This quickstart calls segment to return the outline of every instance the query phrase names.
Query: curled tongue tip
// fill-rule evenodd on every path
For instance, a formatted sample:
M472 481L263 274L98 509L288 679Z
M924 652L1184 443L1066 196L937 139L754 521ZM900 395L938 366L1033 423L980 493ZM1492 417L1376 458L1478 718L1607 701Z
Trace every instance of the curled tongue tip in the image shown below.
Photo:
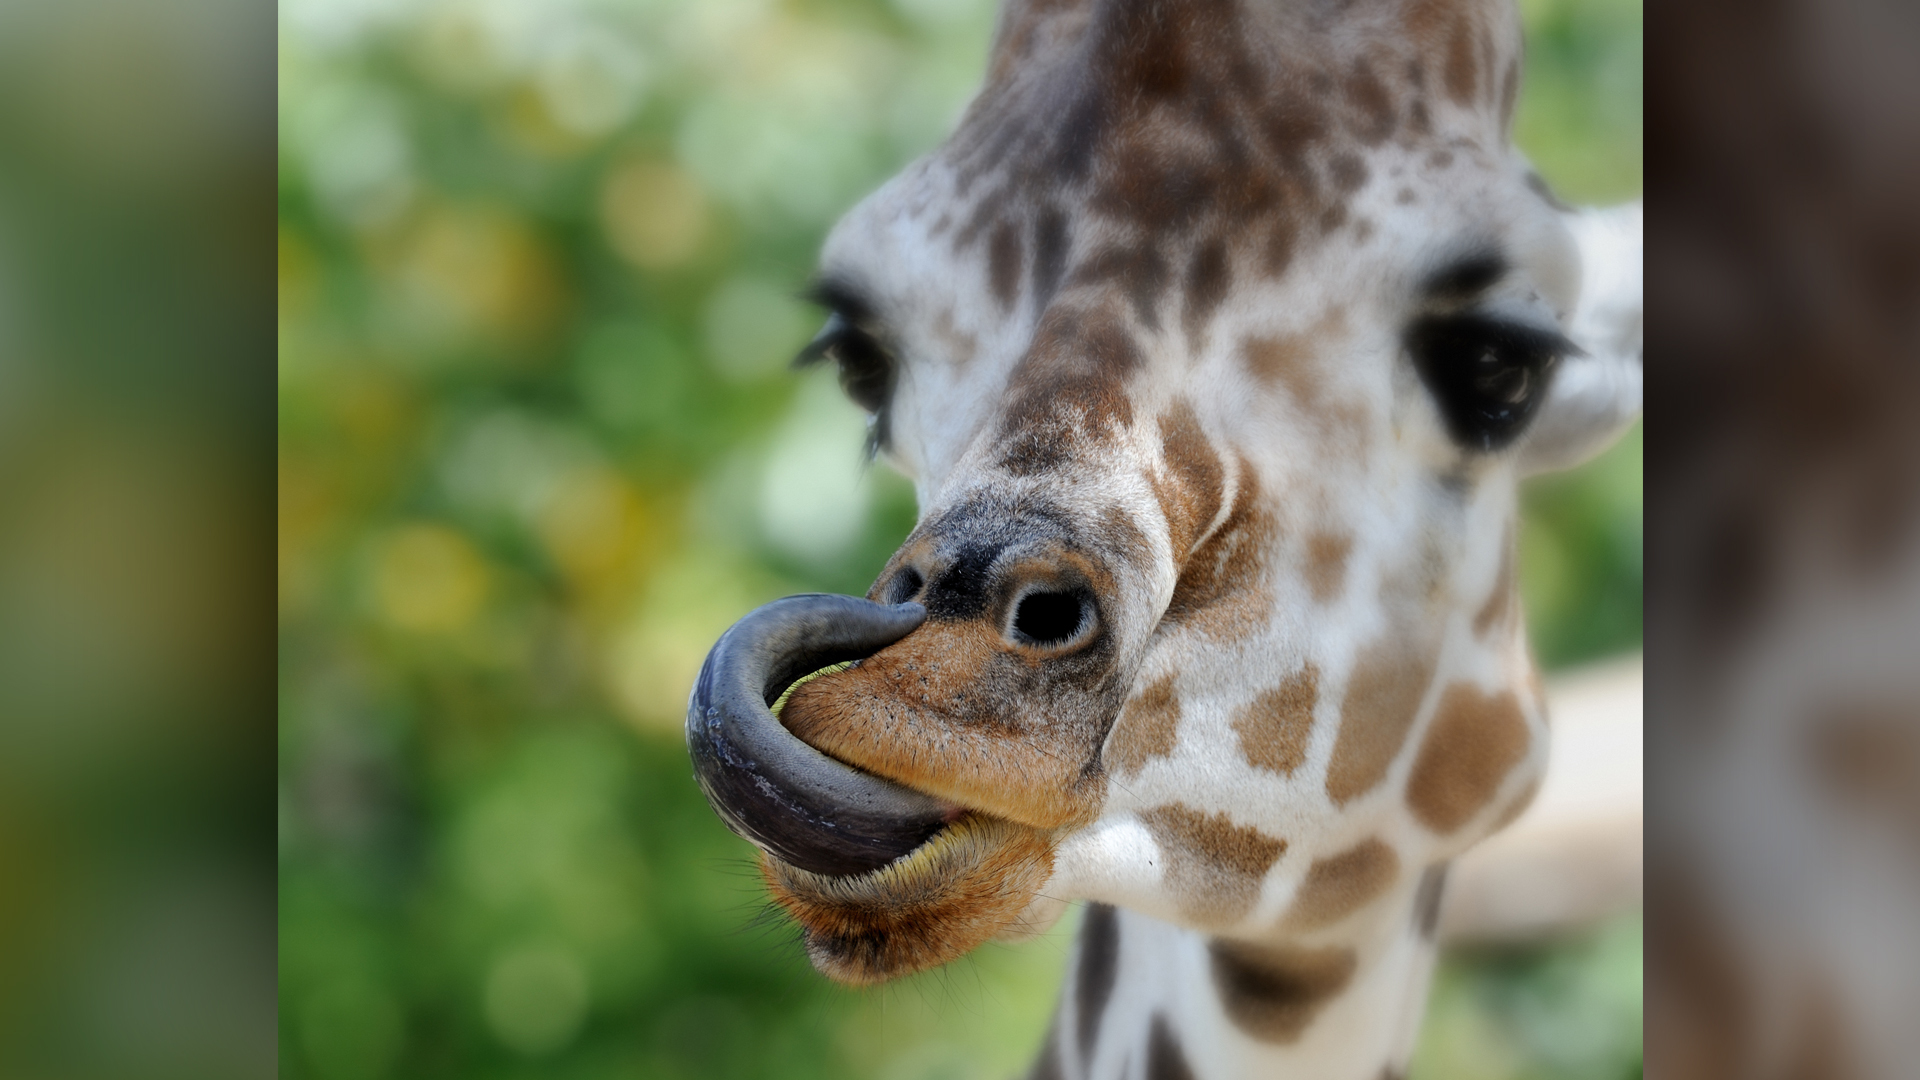
M925 619L924 608L911 604L885 606L852 597L811 594L777 600L745 616L714 645L689 703L687 738L696 778L717 814L733 830L783 862L817 873L839 876L873 871L916 848L965 810L838 762L793 736L775 716L794 686L872 654L906 636Z

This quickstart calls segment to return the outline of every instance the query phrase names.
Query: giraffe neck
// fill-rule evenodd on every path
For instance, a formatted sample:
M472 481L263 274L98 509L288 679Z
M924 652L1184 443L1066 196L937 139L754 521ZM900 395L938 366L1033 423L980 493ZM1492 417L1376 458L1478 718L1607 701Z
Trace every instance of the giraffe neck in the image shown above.
M1215 936L1101 904L1089 904L1051 1030L1031 1080L1237 1080L1243 1078L1338 1080L1390 1080L1404 1075L1421 1019L1435 951L1433 931L1443 873L1437 867L1404 892L1377 905L1362 925L1341 934L1253 941Z

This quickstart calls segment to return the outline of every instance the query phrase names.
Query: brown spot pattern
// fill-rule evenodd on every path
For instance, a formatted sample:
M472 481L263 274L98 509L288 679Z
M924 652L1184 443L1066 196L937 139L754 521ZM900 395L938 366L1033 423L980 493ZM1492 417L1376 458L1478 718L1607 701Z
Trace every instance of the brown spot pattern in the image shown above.
M1232 281L1232 272L1223 240L1214 239L1201 245L1189 263L1182 290L1184 306L1182 325L1191 350L1197 354L1204 340L1204 328L1206 321L1225 298Z
M1363 651L1356 664L1343 699L1341 725L1327 776L1327 795L1339 806L1377 786L1402 746L1432 676L1438 653L1438 642L1390 638L1378 642Z
M1225 813L1205 814L1178 803L1149 809L1140 816L1168 860L1167 879L1183 896L1183 907L1192 916L1206 923L1225 924L1244 916L1257 900L1261 881L1286 848L1286 841L1268 836L1255 828L1235 825Z
M1019 232L1012 222L1003 220L995 226L989 245L989 282L996 300L1003 311L1010 309L1018 295L1019 281L1022 269L1022 244Z
M1344 193L1351 193L1363 185L1368 176L1368 169L1363 160L1355 154L1342 154L1335 157L1330 166L1336 187Z
M1356 64L1345 80L1343 88L1348 102L1356 111L1359 121L1355 131L1361 141L1369 145L1377 145L1391 136L1398 122L1395 105L1386 87L1363 57ZM1344 193L1353 191L1364 178L1364 169L1358 178L1337 175L1337 189Z
M1116 563L1126 565L1140 565L1151 558L1151 547L1145 535L1129 514L1118 505L1110 504L1102 508L1097 524L1089 526L1088 533L1102 549L1110 553Z
M978 351L978 341L975 336L959 329L952 311L948 309L941 312L933 322L933 332L946 354L947 359L956 367L963 367L971 363Z
M1265 1043L1286 1044L1298 1040L1320 1010L1347 987L1358 963L1352 948L1315 949L1291 946L1262 946L1216 938L1208 944L1213 982L1229 1018L1246 1034Z
M1305 761L1314 718L1313 712L1318 696L1318 668L1309 663L1277 686L1263 692L1236 713L1231 725L1238 734L1242 753L1252 766L1289 776Z
M1010 3L1005 6L1003 18L991 45L990 80L997 81L1004 79L1015 67L1028 59L1046 35L1044 31L1049 21L1082 10L1088 6L1091 0L1029 0L1023 3Z
M1319 532L1308 538L1306 558L1306 579L1314 599L1321 604L1329 603L1340 595L1344 585L1347 563L1353 544L1353 536Z
M1259 504L1258 482L1249 462L1241 457L1238 487L1228 519L1191 554L1182 568L1164 619L1167 624L1192 627L1212 637L1230 639L1256 631L1270 605L1271 593L1266 581L1266 555L1272 546L1275 527L1271 516Z
M1224 469L1219 456L1207 438L1190 403L1182 397L1159 420L1162 453L1167 472L1165 479L1153 478L1152 485L1167 521L1176 564L1185 562L1199 536L1210 526L1218 515L1224 492Z
M1703 891L1692 867L1670 860L1649 875L1647 906L1659 916L1647 922L1646 1020L1646 1059L1669 1076L1707 1080L1741 1080L1753 1072L1748 1049L1763 1019L1751 962L1711 894Z
M1817 974L1808 978L1799 991L1801 1022L1796 1037L1798 1043L1791 1055L1791 1065L1780 1074L1796 1080L1858 1080L1871 1074L1862 1064L1864 1044L1860 1034L1852 1025L1849 1008L1828 983L1828 979Z
M1067 256L1071 245L1071 236L1066 216L1056 207L1047 207L1038 214L1034 227L1033 286L1036 298L1036 310L1044 310L1051 301L1065 270Z
M1821 710L1817 723L1808 730L1804 754L1821 786L1848 806L1897 813L1903 799L1912 799L1920 790L1920 740L1914 733L1915 712L1891 703L1846 702Z
M1371 838L1341 853L1314 861L1300 887L1282 924L1284 929L1294 931L1314 929L1334 923L1378 898L1398 877L1399 859L1393 849L1379 838Z
M1312 366L1312 339L1308 334L1296 334L1273 338L1250 338L1242 347L1243 360L1249 371L1264 384L1283 384L1305 411L1310 411L1319 398L1319 373Z
M1102 247L1080 263L1069 279L1071 286L1110 284L1120 288L1130 303L1136 317L1145 328L1152 330L1159 328L1158 303L1171 278L1171 270L1165 258L1155 248L1140 244Z
M1364 407L1355 401L1333 399L1326 391L1323 368L1347 329L1346 310L1336 308L1299 333L1249 339L1241 344L1241 358L1248 371L1264 385L1283 388L1292 397L1304 422L1315 425L1323 452L1334 457L1354 457L1361 446L1366 413Z
M1476 637L1485 638L1497 620L1507 614L1513 603L1514 595L1513 538L1512 527L1509 523L1502 544L1502 554L1494 586L1486 600L1475 614L1472 625Z
M1125 378L1144 364L1144 358L1133 338L1112 312L1072 312L1055 310L1043 320L1032 345L1013 372L1000 417L999 466L1017 476L1031 476L1057 470L1078 452L1103 445L1132 423L1132 406L1124 387Z
M1479 64L1472 26L1465 18L1458 18L1453 24L1449 34L1443 75L1446 91L1455 104L1471 108L1477 95L1480 76Z
M1179 698L1174 690L1175 675L1168 674L1151 683L1140 693L1130 700L1117 720L1109 737L1103 759L1109 769L1128 775L1136 774L1152 758L1170 756L1175 746L1181 710Z
M1438 833L1452 833L1492 800L1505 776L1526 756L1531 737L1518 702L1509 690L1488 696L1469 683L1450 684L1441 698L1408 782L1407 798L1417 818Z

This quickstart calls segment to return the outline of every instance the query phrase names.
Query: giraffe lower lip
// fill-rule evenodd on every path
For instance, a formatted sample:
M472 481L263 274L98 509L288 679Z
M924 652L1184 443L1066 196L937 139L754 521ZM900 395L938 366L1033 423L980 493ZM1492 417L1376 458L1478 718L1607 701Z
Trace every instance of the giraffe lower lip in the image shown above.
M810 594L781 599L749 613L722 636L708 656L690 699L686 731L695 775L711 806L729 828L779 860L818 874L844 876L872 872L921 846L960 812L945 802L853 768L820 752L788 732L770 712L770 703L797 678L839 661L864 658L909 634L926 618L918 604L884 606L853 597Z

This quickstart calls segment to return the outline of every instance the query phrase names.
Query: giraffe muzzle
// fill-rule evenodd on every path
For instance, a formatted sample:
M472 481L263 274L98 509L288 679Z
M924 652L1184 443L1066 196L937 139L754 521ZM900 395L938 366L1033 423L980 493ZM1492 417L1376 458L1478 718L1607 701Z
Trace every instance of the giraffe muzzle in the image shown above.
M713 809L729 828L776 859L816 874L843 876L872 872L919 848L959 812L955 806L832 759L789 732L771 712L772 703L798 679L835 663L863 659L908 635L925 621L926 610L915 602L886 606L846 595L804 594L776 600L744 616L719 639L705 661L689 701L686 734L696 778Z

